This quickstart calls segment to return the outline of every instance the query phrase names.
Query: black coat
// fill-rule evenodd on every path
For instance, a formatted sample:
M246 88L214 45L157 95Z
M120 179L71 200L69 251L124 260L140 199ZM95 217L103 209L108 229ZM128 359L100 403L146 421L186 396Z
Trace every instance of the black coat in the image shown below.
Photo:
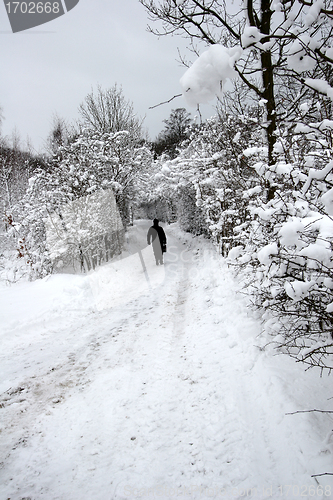
M163 252L163 253L166 252L166 236L164 231L162 227L154 225L149 228L147 235L147 242L150 246L151 242L153 245L153 249L159 250Z

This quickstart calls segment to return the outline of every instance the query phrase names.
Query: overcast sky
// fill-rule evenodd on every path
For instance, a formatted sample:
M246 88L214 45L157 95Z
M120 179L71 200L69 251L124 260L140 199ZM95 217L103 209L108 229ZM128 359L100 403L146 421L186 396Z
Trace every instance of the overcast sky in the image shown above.
M12 34L4 3L0 2L0 44L1 56L0 79L0 105L3 109L4 120L1 133L10 137L15 126L23 141L29 136L35 149L40 152L52 127L52 119L55 114L71 122L78 117L77 108L89 92L99 84L105 89L117 83L122 86L125 97L133 102L136 113L140 116L146 116L145 125L152 140L164 126L162 120L169 116L171 109L187 106L181 97L168 104L149 111L149 107L167 99L181 92L179 80L185 70L178 61L177 46L185 53L186 42L180 37L157 37L147 32L148 15L138 0L80 0L77 6L64 15L44 25L18 33ZM206 116L214 114L212 105L203 110ZM188 108L194 117L195 109Z

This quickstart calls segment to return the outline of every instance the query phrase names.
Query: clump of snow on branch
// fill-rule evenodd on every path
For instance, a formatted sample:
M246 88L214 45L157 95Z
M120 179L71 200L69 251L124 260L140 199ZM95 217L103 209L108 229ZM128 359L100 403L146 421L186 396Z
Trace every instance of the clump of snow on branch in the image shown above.
M316 22L321 11L325 6L325 2L322 0L318 0L313 3L309 9L305 18L305 25L308 26Z
M181 79L180 82L186 102L191 106L195 106L200 103L206 103L216 97L221 95L223 84L227 79L233 78L236 74L234 68L234 64L241 55L241 51L240 47L230 48L230 49L218 44L214 44L210 48L204 52L200 56L186 72Z
M330 86L325 80L319 79L314 79L309 78L305 79L305 84L312 89L326 95L330 98L333 99L333 87Z
M294 41L289 49L287 59L287 63L290 69L301 73L306 71L310 71L314 69L316 65L316 59L307 54L306 47L310 46L311 50L315 48L314 46L315 42L308 37L303 36L302 39L298 39Z
M260 42L261 39L264 35L261 34L257 27L253 26L246 26L241 37L241 44L243 48L245 48L258 42Z

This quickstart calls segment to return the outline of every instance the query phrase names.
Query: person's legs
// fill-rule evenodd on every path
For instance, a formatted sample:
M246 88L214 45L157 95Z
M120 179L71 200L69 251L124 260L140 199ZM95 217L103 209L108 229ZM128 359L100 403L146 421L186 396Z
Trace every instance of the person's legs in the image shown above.
M153 244L153 249L156 262L156 265L163 264L163 256L160 244L156 242L157 243Z
M155 250L155 248L153 248L154 252L155 262L156 260L156 265L160 264L159 263L159 258L158 254Z

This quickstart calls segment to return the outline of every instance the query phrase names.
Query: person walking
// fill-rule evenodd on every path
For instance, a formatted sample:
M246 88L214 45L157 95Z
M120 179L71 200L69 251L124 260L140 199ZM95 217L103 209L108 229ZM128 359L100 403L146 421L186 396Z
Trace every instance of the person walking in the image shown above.
M156 263L156 265L163 264L163 255L166 251L166 243L167 241L165 233L163 229L159 224L159 220L154 218L153 224L149 229L147 235L147 242L149 246L152 242L152 245Z

